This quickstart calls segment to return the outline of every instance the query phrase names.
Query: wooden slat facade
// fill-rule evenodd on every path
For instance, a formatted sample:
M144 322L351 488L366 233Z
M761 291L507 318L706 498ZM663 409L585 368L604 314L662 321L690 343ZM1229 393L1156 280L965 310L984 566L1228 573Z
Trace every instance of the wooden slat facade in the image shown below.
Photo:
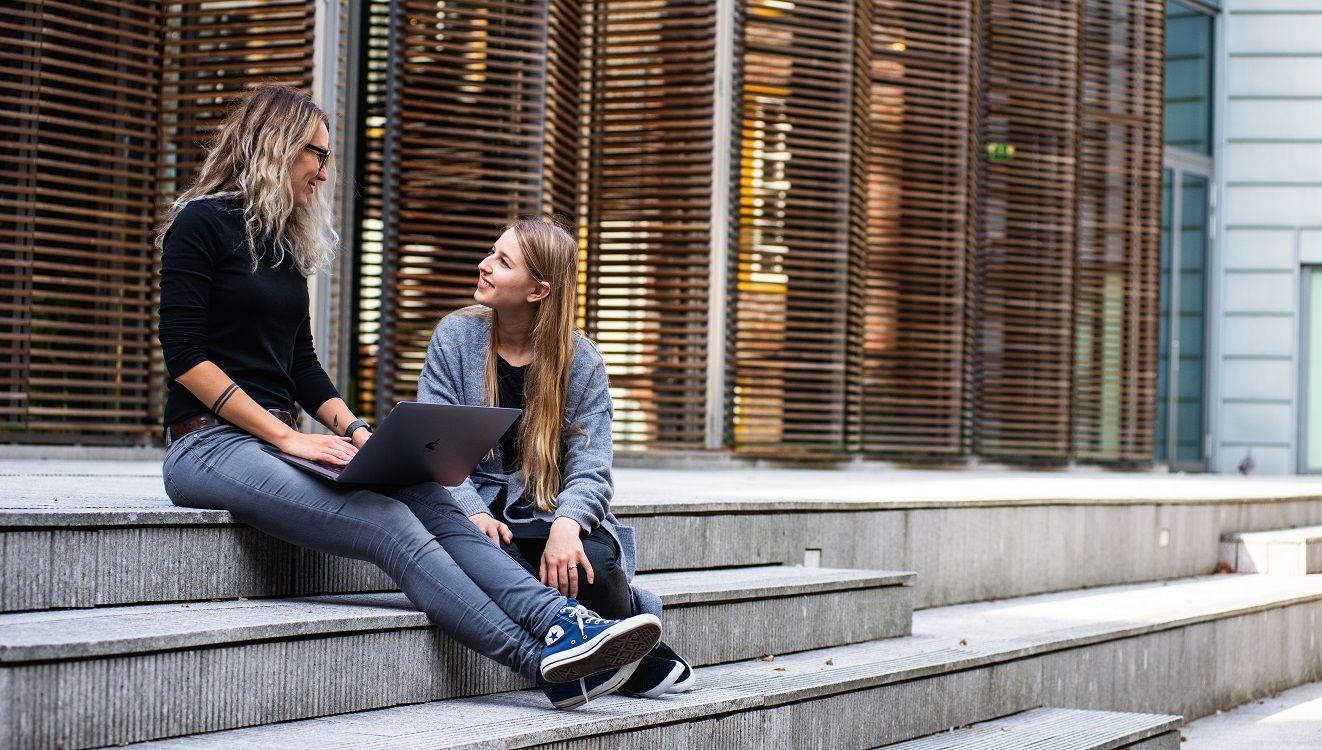
M871 454L962 454L967 448L967 307L973 243L974 141L973 81L977 71L974 6L962 0L920 3L899 3L876 1L872 28L871 131L868 177L865 357L862 449Z
M371 371L358 362L359 393L371 391L370 409L380 416L399 400L413 400L430 336L437 321L450 311L472 303L478 264L507 224L519 216L553 213L571 220L577 209L568 186L577 184L579 103L578 61L579 5L563 1L542 5L519 2L411 2L374 5L384 29L395 23L394 50L377 83L384 91L379 166L373 173L381 183L368 189L383 201L380 265L365 283L379 285L380 305L374 336L360 339L360 354L369 354ZM558 51L548 60L548 46Z
M807 0L790 4L767 0L551 0L547 3L385 0L367 3L364 84L353 96L360 114L357 223L346 238L356 264L335 295L353 322L353 355L343 388L360 411L381 415L393 401L412 397L430 332L441 315L470 302L477 261L511 218L551 212L578 224L582 249L581 324L606 355L617 410L616 439L621 450L695 450L710 445L712 424L726 425L715 442L734 452L775 456L982 457L1135 463L1151 460L1155 370L1163 4L1112 0ZM142 3L59 1L11 3L2 10L0 245L0 425L12 439L150 440L159 411L163 374L154 340L155 263L149 243L161 205L191 179L208 137L238 95L262 80L312 87L315 1ZM712 194L715 134L728 121L732 138L730 199ZM721 28L734 29L732 70L716 71ZM728 289L710 288L712 263L729 271ZM724 336L726 352L712 358L710 345Z
M846 401L848 348L855 329L851 325L855 256L863 251L851 230L851 218L866 186L853 178L856 33L867 35L867 28L855 29L855 5L849 0L808 0L789 4L768 0L750 0L746 6L739 64L741 119L739 212L733 248L736 285L730 303L732 361L728 364L734 388L733 448L744 451L841 451L848 441Z
M0 282L6 292L4 323L0 323L0 423L14 439L138 443L155 438L162 401L163 375L155 334L157 260L151 246L160 209L194 173L209 133L241 91L262 80L287 80L305 87L311 82L312 2L78 2L13 3L0 10L0 27L7 41L0 62L4 79L0 120L1 203L4 209Z
M135 441L147 437L153 417L150 365L153 360L153 235L161 51L158 43L162 11L157 3L11 2L0 8L0 175L0 308L0 426L19 439L74 439L81 435L95 442Z
M974 299L975 346L971 363L974 373L972 452L988 457L1030 457L1061 460L1069 455L1073 328L1074 263L1077 207L1075 196L1079 121L1078 115L1079 5L1061 0L989 0L983 4L984 37L981 140L983 148L1014 147L1013 158L984 160L978 197L982 237L976 251Z
M163 139L160 150L162 200L169 200L194 180L217 126L228 116L240 96L263 82L287 83L308 90L311 86L315 3L308 0L253 0L239 1L194 0L167 4L163 66Z
M1073 454L1083 460L1139 462L1151 460L1155 427L1153 420L1156 391L1156 299L1158 291L1159 192L1162 154L1162 66L1155 58L1164 48L1163 4L1157 0L1088 0L1083 3L1082 30L1078 250L1074 307L1076 319L1073 401Z
M597 342L608 366L615 409L615 440L620 449L692 449L704 446L707 368L721 363L708 363L709 264L712 241L712 151L715 84L715 5L708 0L595 0L588 4L585 58L588 79L585 126L583 212L580 219L585 238L585 332Z

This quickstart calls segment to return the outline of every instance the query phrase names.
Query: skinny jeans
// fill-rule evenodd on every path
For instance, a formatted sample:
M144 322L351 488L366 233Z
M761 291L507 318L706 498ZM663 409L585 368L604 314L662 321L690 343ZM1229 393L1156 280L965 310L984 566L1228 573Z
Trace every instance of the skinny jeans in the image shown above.
M544 634L566 599L528 574L519 564L478 531L439 484L428 482L400 488L372 488L334 483L283 462L263 449L263 442L234 426L222 425L190 432L169 446L162 469L167 495L176 506L227 510L238 520L285 542L335 555L368 561L382 568L429 619L458 642L530 679L538 674Z

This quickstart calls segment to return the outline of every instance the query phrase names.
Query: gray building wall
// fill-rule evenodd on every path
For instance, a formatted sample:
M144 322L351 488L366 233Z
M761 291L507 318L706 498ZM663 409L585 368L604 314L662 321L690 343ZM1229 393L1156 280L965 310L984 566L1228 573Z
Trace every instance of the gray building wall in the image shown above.
M1300 439L1301 264L1322 262L1322 0L1227 0L1222 20L1220 147L1218 151L1221 230L1213 244L1214 283L1212 293L1213 368L1210 410L1212 470L1231 473L1251 449L1258 474L1296 473L1299 469Z

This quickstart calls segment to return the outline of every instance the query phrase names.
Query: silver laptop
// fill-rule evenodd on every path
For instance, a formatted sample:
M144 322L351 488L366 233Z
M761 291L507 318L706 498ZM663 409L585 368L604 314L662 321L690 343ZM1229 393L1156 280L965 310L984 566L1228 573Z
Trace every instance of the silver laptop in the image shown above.
M399 402L376 429L374 434L347 465L341 468L293 456L269 447L268 452L293 465L336 482L357 484L408 485L429 480L451 487L461 484L521 413L519 409L411 402Z

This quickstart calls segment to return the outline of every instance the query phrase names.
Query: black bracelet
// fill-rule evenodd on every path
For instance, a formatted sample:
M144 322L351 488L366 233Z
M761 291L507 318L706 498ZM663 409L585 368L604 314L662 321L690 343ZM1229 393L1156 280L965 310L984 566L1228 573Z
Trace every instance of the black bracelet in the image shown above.
M373 432L372 428L364 419L356 419L347 426L343 434L344 437L351 438L354 431L361 427L369 430L369 432Z

